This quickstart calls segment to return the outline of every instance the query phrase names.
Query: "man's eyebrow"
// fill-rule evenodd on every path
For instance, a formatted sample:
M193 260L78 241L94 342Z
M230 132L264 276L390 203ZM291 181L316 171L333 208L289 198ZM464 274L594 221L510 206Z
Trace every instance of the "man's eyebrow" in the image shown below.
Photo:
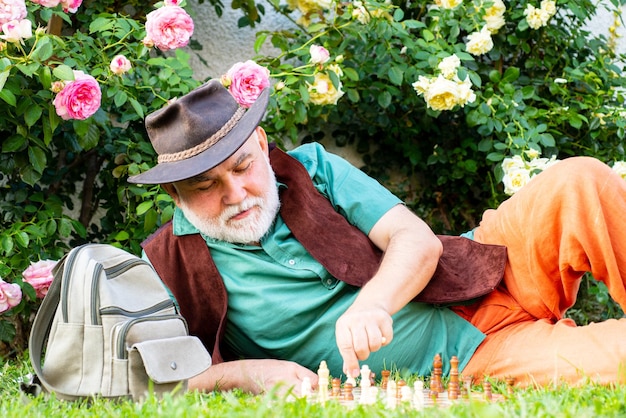
M190 184L195 184L213 180L213 178L210 174L210 169L209 171L199 174L186 180ZM246 159L252 155L251 153L247 152L241 154L234 162L232 165L232 169L236 167L243 163Z

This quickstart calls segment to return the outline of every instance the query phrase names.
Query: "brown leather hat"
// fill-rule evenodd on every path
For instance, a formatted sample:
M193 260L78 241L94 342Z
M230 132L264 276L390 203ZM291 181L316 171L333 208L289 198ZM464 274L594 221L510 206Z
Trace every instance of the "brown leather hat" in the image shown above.
M158 162L156 166L141 174L129 177L128 182L143 184L157 184L174 182L190 178L213 168L232 156L246 141L260 122L266 110L269 98L269 89L265 89L250 108L246 109L239 106L228 90L217 80L212 80L146 117L145 126L151 142L158 155Z

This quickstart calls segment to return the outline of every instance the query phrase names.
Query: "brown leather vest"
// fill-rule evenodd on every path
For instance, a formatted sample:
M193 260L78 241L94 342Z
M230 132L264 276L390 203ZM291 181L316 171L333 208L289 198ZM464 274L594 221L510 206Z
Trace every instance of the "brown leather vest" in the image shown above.
M372 277L378 268L381 253L361 231L347 222L315 188L307 171L299 162L279 149L275 147L270 153L270 161L278 181L286 185L280 192L281 205L280 214L295 237L334 277L351 285L361 287ZM160 277L173 293L189 326L190 333L199 337L212 354L214 364L232 358L220 345L224 330L227 307L227 296L225 287L204 240L199 234L173 236L171 222L166 224L142 243L143 248ZM435 304L453 304L468 301L487 294L496 287L502 278L506 261L506 248L502 246L484 245L468 239L454 236L438 236L442 242L444 250L433 278L415 300Z

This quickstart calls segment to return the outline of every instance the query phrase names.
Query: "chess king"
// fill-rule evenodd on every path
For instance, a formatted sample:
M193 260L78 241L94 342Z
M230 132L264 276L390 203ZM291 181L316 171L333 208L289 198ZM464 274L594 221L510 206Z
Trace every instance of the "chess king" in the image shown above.
M460 374L514 377L519 384L583 381L588 378L603 383L625 381L626 318L578 327L563 314L574 304L581 277L587 271L606 284L613 299L626 308L626 182L603 163L588 157L567 158L546 170L498 208L484 213L480 226L460 237L436 236L427 225L379 183L317 143L305 144L286 153L271 145L260 124L268 103L269 90L264 90L250 107L240 105L219 81L213 80L146 117L146 129L159 160L153 168L128 179L131 183L160 184L177 205L172 221L164 225L143 243L144 257L149 260L179 305L192 333L200 338L212 354L213 366L190 382L192 388L208 390L240 388L255 394L280 384L298 389L305 378L316 384L319 360L326 359L331 375L358 376L361 360L377 373L387 366L429 376L434 353L448 359L457 354ZM444 376L451 371L444 362Z

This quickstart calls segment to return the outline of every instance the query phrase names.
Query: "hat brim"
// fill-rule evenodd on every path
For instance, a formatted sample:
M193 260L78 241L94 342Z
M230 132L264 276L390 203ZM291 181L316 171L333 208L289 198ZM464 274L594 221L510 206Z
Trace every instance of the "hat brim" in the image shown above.
M245 113L234 127L220 140L206 150L192 157L180 161L160 163L154 167L140 174L128 177L128 182L138 184L159 184L176 182L188 179L211 169L220 164L231 156L245 143L261 121L265 113L269 100L269 89L264 89L251 107Z

